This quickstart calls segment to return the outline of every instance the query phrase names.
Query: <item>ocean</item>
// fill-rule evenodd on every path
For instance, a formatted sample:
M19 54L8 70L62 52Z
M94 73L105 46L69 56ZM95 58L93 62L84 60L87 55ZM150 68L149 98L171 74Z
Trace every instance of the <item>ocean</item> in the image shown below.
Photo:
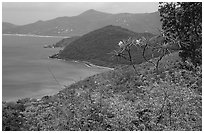
M14 101L23 98L39 98L46 95L51 95L55 94L64 88L65 84L67 86L73 83L92 75L107 71L108 69L104 68L94 67L88 67L83 63L70 61L66 61L54 59L49 59L48 56L56 53L61 49L59 48L52 49L48 48L43 48L44 44L45 45L53 44L62 39L58 37L26 36L4 35L2 37L2 101Z

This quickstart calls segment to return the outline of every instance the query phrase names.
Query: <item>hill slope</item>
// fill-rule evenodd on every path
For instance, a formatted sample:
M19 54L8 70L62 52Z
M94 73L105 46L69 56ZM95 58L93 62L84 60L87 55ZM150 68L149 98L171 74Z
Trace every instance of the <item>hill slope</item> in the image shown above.
M61 40L52 46L57 47L65 47L71 43L72 42L78 39L79 38L81 37L77 36L73 36L75 37L65 38Z
M6 30L17 27L18 26L11 23L6 22L2 22L2 32L4 32Z
M62 59L69 59L74 60L87 61L98 65L107 66L113 66L119 64L128 64L128 61L124 60L124 59L119 61L115 58L112 58L112 56L110 53L118 47L118 42L123 39L127 39L130 37L141 38L142 36L147 37L151 37L154 35L150 33L136 33L118 26L114 26L110 25L97 30L91 32L87 34L72 42L67 46L60 52L58 57ZM133 53L133 61L138 64L144 61L142 57L141 51L137 50L139 51Z
M2 130L51 130L62 131L66 130L71 131L141 131L145 130L148 131L178 131L182 130L187 131L202 131L202 77L201 69L196 72L192 72L176 68L176 62L180 60L178 57L178 52L165 57L162 61L160 74L158 75L154 73L152 65L148 63L144 63L136 66L137 70L136 73L129 67L103 73L87 78L68 87L53 96L46 96L39 100L33 99L23 99L18 101L17 104L7 103L3 103L2 109L3 111L2 124L3 122Z
M74 37L65 38L54 44L46 45L45 44L44 48L56 48L60 47L63 48L70 44L72 42L78 39L79 38L81 37L77 36L72 36Z
M3 30L3 33L16 34L33 34L42 35L63 36L78 36L83 35L89 32L108 25L114 25L123 27L136 32L141 32L141 33L145 32L156 33L158 32L157 28L160 28L161 24L160 19L159 12L149 13L134 14L128 13L113 14L101 12L91 9L77 16L67 17L60 17L46 21L37 21L37 22L21 26L15 28L15 27L7 30Z

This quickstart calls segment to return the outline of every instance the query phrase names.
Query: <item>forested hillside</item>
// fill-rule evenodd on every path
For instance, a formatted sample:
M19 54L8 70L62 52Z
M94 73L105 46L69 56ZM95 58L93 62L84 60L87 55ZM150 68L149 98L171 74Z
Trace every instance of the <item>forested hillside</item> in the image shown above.
M153 34L149 33L136 33L134 32L118 26L114 26L110 25L97 30L91 32L87 34L72 42L67 46L59 53L57 58L59 58L69 60L74 60L87 61L97 65L104 66L114 67L114 66L122 64L130 64L125 60L118 60L117 58L111 57L113 56L111 53L113 50L118 48L119 46L118 45L119 41L124 40L122 39L127 39L130 37L137 39L141 38L143 36L147 38L154 36ZM141 50L137 49L135 49L132 51L134 63L138 64L144 61ZM149 53L150 57L151 53Z

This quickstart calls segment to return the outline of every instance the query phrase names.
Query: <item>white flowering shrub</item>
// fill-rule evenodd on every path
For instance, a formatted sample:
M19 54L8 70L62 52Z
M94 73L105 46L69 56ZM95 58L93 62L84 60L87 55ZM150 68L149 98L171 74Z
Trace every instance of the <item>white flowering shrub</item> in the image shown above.
M157 71L158 72L159 63L166 54L170 54L173 50L179 50L180 46L180 44L178 40L165 36L164 33L161 32L161 34L153 37L149 39L147 39L144 37L143 37L139 39L129 38L125 40L119 41L118 46L119 46L117 50L114 50L114 52L112 52L113 55L124 59L129 61L133 67L135 71L135 67L133 63L131 52L132 47L141 48L142 48L142 53L143 57L147 62L152 63ZM151 59L152 58L156 57L155 56L154 54L159 53L158 59L157 60L153 62L153 61L147 59L145 53L147 50L147 49L151 51L152 55ZM166 41L167 39L168 41L168 42Z

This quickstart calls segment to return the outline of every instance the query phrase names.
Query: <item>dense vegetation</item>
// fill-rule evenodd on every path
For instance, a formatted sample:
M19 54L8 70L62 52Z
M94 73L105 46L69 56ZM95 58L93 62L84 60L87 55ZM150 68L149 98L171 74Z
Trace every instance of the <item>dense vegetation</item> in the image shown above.
M179 58L178 53L174 53L163 58L160 67L160 73L156 74L154 71L154 66L150 63L147 62L136 66L136 72L130 67L126 67L116 70L96 75L83 80L68 87L53 96L46 96L39 100L29 100L27 99L12 105L9 103L3 103L3 130L84 130L93 130L97 131L106 130L120 130L118 131L128 130L202 130L202 78L201 68L194 72L178 68ZM23 105L22 109L16 108L21 104ZM23 119L16 119L20 117Z
M202 2L173 2L169 3L167 2L163 2L165 3L160 3L159 8L160 6L159 10L161 18L162 23L162 27L165 32L165 35L175 40L178 40L181 46L179 54L182 59L184 62L189 59L194 65L200 65L202 62Z
M60 52L58 58L75 60L86 61L99 65L112 67L119 64L129 64L129 62L125 60L119 60L115 58L112 58L111 52L118 47L118 42L123 39L126 39L130 37L133 37L137 39L142 37L143 36L149 38L153 36L153 34L149 33L136 33L118 26L112 26L110 25L97 30L91 32L83 36L69 44L68 46L64 48L64 50ZM138 64L144 61L141 54L141 50L137 49L134 49L132 55L133 53L133 59L132 59L135 64ZM149 57L150 57L151 53L151 51L147 52Z
M160 10L163 15L163 30L161 35L148 39L153 36L147 33L141 34L137 34L119 27L112 26L108 26L85 35L75 41L65 48L60 54L68 58L73 56L84 60L93 61L90 58L108 62L108 55L104 58L100 57L105 48L106 53L119 45L119 51L115 51L117 55L121 55L125 57L123 51L127 52L130 60L128 60L133 67L129 66L124 66L114 70L92 76L69 86L53 96L45 96L41 99L22 99L11 103L3 102L2 110L3 130L51 130L92 131L165 131L169 130L178 131L202 131L202 66L199 53L195 56L190 55L200 50L200 36L202 39L199 29L187 35L183 33L186 28L178 30L179 34L174 29L175 23L167 21L174 11L182 10L181 21L191 11L194 13L196 7L200 7L199 3L176 3L179 5L175 7L175 3L163 3ZM166 50L173 48L177 44L181 45L179 51L172 51L168 54L158 55L160 57L149 60L150 56L146 58L147 62L136 64L136 60L132 60L132 56L140 51L140 57L144 58L140 50L144 49L143 45L153 47L148 44L154 44L155 48ZM191 60L183 65L184 58L183 53L190 54L186 57ZM133 49L133 44L141 45L141 49L139 48ZM127 39L129 36L137 36L133 39ZM155 65L159 60L159 65L156 66L157 70L155 72ZM183 25L191 25L191 20ZM92 55L91 52L99 54L98 56ZM184 40L179 35L184 34ZM139 36L144 38L140 40ZM67 53L69 47L71 50ZM171 29L165 28L170 26ZM167 13L166 17L163 13ZM157 43L149 43L152 41ZM141 36L140 35L146 36L146 38ZM159 42L163 45L158 45ZM85 45L78 45L83 43ZM118 63L113 61L116 65ZM168 10L171 12L169 15ZM184 41L186 38L187 43ZM178 23L182 26L182 23ZM121 42L122 39L126 39Z

